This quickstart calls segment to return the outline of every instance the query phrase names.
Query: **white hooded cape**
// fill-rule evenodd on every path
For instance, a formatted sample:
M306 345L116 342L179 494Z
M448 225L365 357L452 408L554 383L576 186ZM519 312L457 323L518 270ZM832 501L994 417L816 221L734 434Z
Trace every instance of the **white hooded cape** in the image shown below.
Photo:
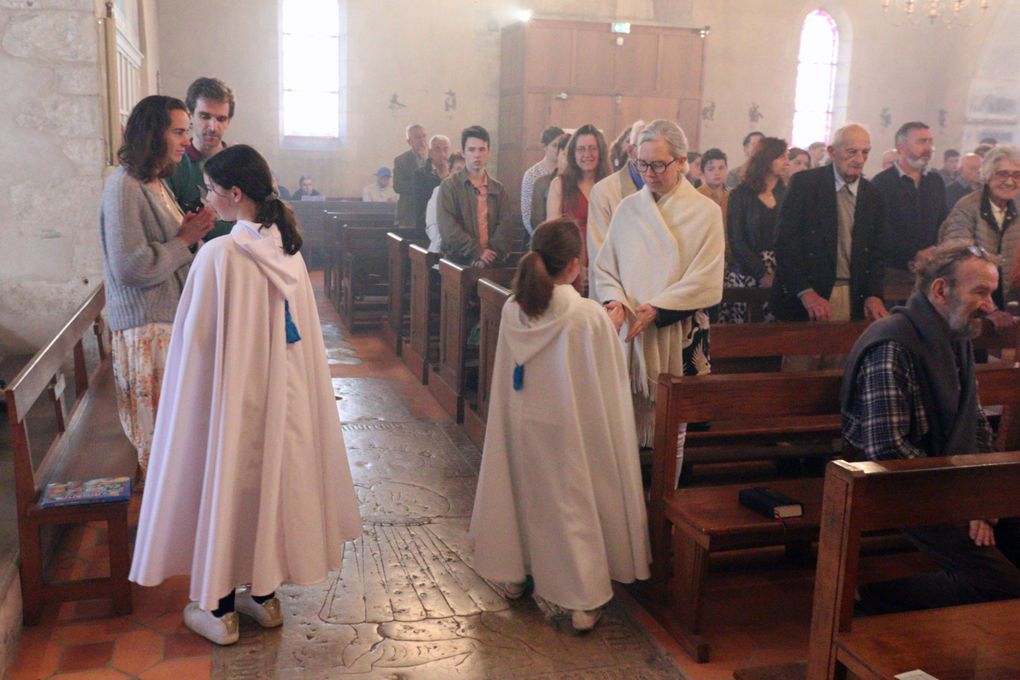
M200 250L190 271L176 315L157 418L130 579L142 585L155 586L171 575L191 574L190 598L206 609L215 609L219 599L241 584L251 583L254 594L268 594L284 582L307 584L323 580L329 571L339 568L342 542L361 535L361 523L341 431L312 289L302 255L285 256L276 226L259 231L258 225L239 220L229 235L211 241ZM302 339L290 345L286 341L284 300Z
M624 167L602 179L593 186L590 193L586 234L586 246L589 263L594 262L606 238L613 214L621 201L638 190L630 174L630 164L626 163ZM595 284L594 270L589 267L589 295L593 297Z
M648 186L622 200L613 214L606 240L593 264L596 300L621 302L627 310L627 318L620 335L625 338L629 326L635 319L635 308L645 303L664 310L699 310L721 302L723 284L725 243L721 211L715 202L696 191L689 182L681 178L679 184L657 203ZM632 341L628 350L632 388L635 394L654 401L655 384L660 373L683 375L683 327L678 323L663 328L649 327Z
M624 356L610 319L595 301L583 299L570 285L557 285L549 309L537 320L529 321L512 298L503 309L496 355L482 462L470 531L475 543L474 566L483 577L500 582L520 582L532 574L537 595L564 608L587 610L601 606L612 598L610 579L625 582L649 578L650 550L633 415ZM514 366L524 365L522 390L513 390Z

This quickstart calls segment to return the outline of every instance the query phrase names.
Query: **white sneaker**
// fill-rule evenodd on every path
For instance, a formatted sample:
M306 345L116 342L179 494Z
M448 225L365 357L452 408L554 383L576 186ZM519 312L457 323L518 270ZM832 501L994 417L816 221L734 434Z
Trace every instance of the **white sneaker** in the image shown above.
M277 627L283 624L280 600L275 596L262 604L257 603L252 597L250 589L246 588L236 590L235 599L236 611L252 618L263 628L270 628Z
M197 602L191 602L184 608L184 623L192 631L218 645L230 645L236 643L239 638L239 631L238 618L236 612L231 612L221 617L216 617L212 612L202 609Z
M579 632L587 632L593 629L601 617L603 610L601 607L591 610L573 610L571 613L571 622L574 629Z

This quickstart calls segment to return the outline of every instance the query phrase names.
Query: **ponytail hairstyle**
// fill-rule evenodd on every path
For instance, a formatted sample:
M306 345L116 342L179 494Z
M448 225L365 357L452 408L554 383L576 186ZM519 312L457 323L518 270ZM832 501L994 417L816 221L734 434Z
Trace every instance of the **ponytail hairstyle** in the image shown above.
M532 250L520 260L513 284L513 291L515 299L526 315L531 318L536 318L542 315L548 307L554 290L554 278L564 271L574 259L580 257L583 245L580 231L573 219L567 218L560 218L541 223L532 236Z
M281 200L268 164L259 152L247 145L240 144L227 147L206 161L204 171L212 181L225 189L236 187L257 205L255 220L264 228L276 223L281 235L284 252L289 255L296 254L301 248L303 240L295 215L289 206Z

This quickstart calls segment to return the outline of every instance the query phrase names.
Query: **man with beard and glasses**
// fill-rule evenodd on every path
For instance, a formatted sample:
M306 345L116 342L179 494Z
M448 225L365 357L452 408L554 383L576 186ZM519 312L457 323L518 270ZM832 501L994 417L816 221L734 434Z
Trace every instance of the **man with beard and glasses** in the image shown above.
M187 90L185 102L189 112L192 136L185 150L185 155L177 165L176 172L166 181L184 212L192 212L201 208L206 189L204 181L204 168L205 162L226 147L223 137L234 116L235 100L231 88L218 78L201 77L194 81ZM204 241L229 233L234 223L217 219L212 230L205 235Z
M982 318L996 309L992 297L999 281L996 258L980 247L961 241L946 241L915 262L915 289L907 304L872 324L856 343L849 358L841 392L843 439L874 461L992 452L994 448L993 434L979 402L971 338L976 335ZM872 614L940 607L1020 597L1020 522L1016 519L980 518L965 524L902 528L908 539L941 567L939 571L860 586L859 611Z
M928 168L935 149L931 129L926 123L914 121L903 124L895 134L895 144L898 157L893 165L875 176L872 182L882 195L887 225L883 235L883 254L890 270L887 274L891 283L910 283L909 265L917 256L925 253L937 243L938 230L948 213L945 203L945 184L940 174Z

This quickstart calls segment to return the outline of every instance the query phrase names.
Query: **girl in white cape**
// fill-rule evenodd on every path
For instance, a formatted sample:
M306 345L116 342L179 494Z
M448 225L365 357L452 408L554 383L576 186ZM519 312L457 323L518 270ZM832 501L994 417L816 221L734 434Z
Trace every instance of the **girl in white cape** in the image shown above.
M198 252L184 288L174 324L130 578L141 585L152 586L175 574L191 574L190 603L184 610L184 622L191 630L220 645L238 641L238 611L268 628L283 624L276 588L282 583L312 584L339 568L342 543L361 534L361 524L339 423L313 292L300 251L302 240L292 211L278 198L266 160L250 146L238 145L223 150L205 163L207 198L223 220L237 221L230 234L210 241Z
M528 575L533 578L536 599L569 612L575 630L591 630L612 595L611 580L626 582L649 578L650 551L627 366L622 345L608 316L596 301L582 298L571 285L580 272L581 233L571 219L558 219L543 224L534 232L531 251L520 261L513 296L503 307L484 448L470 531L475 543L474 564L479 574L500 586L508 598L523 596Z

